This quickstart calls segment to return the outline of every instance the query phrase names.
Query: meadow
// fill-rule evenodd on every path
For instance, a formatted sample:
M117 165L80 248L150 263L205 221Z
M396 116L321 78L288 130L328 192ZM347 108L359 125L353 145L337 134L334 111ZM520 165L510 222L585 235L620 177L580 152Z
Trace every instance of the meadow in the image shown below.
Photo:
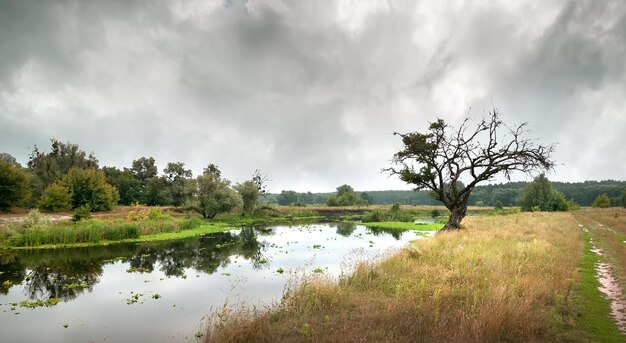
M457 232L440 233L431 239L417 241L398 253L378 263L361 263L354 272L335 281L318 275L307 276L295 287L288 291L281 302L263 310L242 305L224 308L212 314L204 336L206 342L339 342L395 342L399 341L440 342L620 342L626 340L610 317L610 304L597 289L600 285L595 276L596 263L600 257L591 252L590 241L597 233L582 231L580 220L605 220L618 230L623 229L625 216L587 210L575 213L523 213L500 216L469 216L463 221L464 229Z

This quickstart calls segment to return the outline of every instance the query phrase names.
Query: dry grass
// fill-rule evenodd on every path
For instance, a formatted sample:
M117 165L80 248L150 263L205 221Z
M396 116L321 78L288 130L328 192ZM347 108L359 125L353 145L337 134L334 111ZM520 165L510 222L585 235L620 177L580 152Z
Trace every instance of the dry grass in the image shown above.
M287 295L280 304L268 310L225 309L213 316L213 325L206 330L205 342L390 342L405 341L428 342L492 342L513 341L522 342L562 340L553 328L564 325L560 320L567 317L570 291L575 283L576 268L583 254L583 241L575 219L569 214L526 213L508 216L493 216L466 218L463 223L467 228L459 232L437 234L433 239L416 241L412 246L380 263L360 265L353 274L336 282L317 278L306 279L296 291Z

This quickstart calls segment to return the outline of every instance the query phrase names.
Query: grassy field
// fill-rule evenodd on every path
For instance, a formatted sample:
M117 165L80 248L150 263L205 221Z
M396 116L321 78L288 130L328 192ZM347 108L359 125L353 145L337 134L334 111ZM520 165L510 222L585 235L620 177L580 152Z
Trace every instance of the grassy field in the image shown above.
M213 315L204 337L206 342L394 342L401 341L436 342L625 342L626 337L619 333L609 317L608 301L602 301L594 275L595 255L591 253L588 234L582 230L576 217L588 218L586 212L575 215L568 213L527 213L504 216L482 216L466 218L463 223L466 228L458 232L440 233L431 239L421 240L381 262L360 265L353 274L336 281L317 276L305 277L297 287L286 294L282 301L269 309L225 308Z

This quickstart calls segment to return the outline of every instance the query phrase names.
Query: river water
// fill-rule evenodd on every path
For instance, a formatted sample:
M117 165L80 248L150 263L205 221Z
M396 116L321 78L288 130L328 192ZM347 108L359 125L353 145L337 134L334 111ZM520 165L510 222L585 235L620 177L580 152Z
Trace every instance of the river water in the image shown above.
M387 231L367 228L350 223L333 223L293 226L277 226L263 229L249 228L207 235L202 237L158 243L122 244L103 247L22 251L0 251L0 342L139 342L167 342L196 341L195 332L203 332L206 315L228 303L244 302L250 305L267 305L279 301L287 283L305 274L322 273L335 277L348 272L357 261L376 258L432 233ZM48 300L50 298L60 299L57 305L28 308L24 301Z

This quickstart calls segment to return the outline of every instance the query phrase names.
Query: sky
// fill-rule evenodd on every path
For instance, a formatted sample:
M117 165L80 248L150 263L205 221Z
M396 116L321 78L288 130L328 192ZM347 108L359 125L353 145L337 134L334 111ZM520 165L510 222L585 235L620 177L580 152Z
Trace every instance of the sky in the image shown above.
M553 157L558 166L547 175L551 180L576 182L585 180L626 179L626 4L623 0L535 1L288 1L270 0L190 1L74 0L60 1L0 0L0 151L9 153L25 166L33 145L49 151L51 138L78 144L84 151L94 152L101 166L129 167L135 158L154 156L161 171L168 162L184 162L197 176L208 163L218 164L224 176L236 183L248 179L257 168L270 175L269 190L329 191L346 182L358 190L411 189L399 180L380 171L403 145L394 132L424 131L437 117L457 126L468 114L476 123L494 107L500 108L502 121L511 126L526 122L538 144L557 144ZM515 174L513 180L531 180L533 175Z

